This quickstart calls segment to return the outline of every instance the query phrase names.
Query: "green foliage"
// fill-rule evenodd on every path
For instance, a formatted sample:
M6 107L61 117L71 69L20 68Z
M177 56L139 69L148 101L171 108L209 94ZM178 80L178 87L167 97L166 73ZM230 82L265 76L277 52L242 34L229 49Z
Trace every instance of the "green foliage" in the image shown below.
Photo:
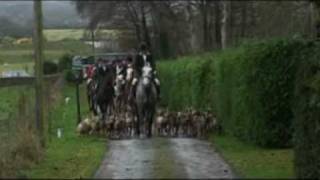
M258 147L254 145L243 142L238 139L234 137L226 136L220 136L214 135L209 138L209 141L213 143L216 149L233 168L238 178L251 179L264 179L275 178L279 179L286 178L294 178L294 166L293 162L294 154L292 149L269 149Z
M294 137L295 151L295 170L297 178L305 178L316 179L320 177L320 130L320 74L319 70L320 64L319 58L320 60L320 44L314 44L309 45L309 53L303 61L301 61L300 68L298 72L298 77L296 83L297 85L295 97L296 97L294 105L295 113L295 119L294 123L295 131Z
M54 74L58 72L58 65L56 63L49 61L45 61L43 65L43 68L44 74Z
M273 41L247 43L236 49L231 49L218 53L214 55L210 54L198 57L186 57L173 62L166 62L160 63L159 68L160 78L162 82L163 101L163 105L168 105L169 108L177 110L189 106L193 106L199 109L203 109L209 107L213 109L217 114L219 122L225 133L238 137L243 140L259 145L267 147L286 147L291 146L293 129L292 124L293 117L292 106L294 84L296 76L297 64L304 56L304 51L307 47L303 41L297 40L271 40Z
M286 147L292 145L292 139L293 127L292 129L293 114L291 106L294 98L294 84L296 76L297 66L304 54L305 43L297 40L275 40L267 42L255 43L249 45L245 45L234 53L226 52L218 56L216 65L217 77L216 85L217 89L217 96L218 118L227 134L231 134L245 140L262 146L273 147Z
M70 70L72 67L72 56L69 54L65 54L59 59L58 66L59 72L63 71L64 70Z
M86 56L90 54L91 52L90 46L83 43L84 42L74 40L72 41L66 41L50 42L46 42L44 46L45 47L44 51L44 55L45 59L51 60L55 60L61 58L61 56L65 55L66 53L72 55L81 55ZM5 44L0 45L0 62L5 62L11 64L11 63L34 62L33 49L33 45L31 44L16 44L9 43Z
M10 44L11 44L16 40L14 38L9 36L4 36L6 37L1 38L1 44L7 44L5 45Z
M77 118L76 97L74 87L67 85L62 90L63 93L58 102L51 110L51 118L50 116L51 128L49 138L48 146L46 150L44 159L30 169L26 169L20 173L30 179L47 178L61 178L66 179L85 178L89 178L93 177L95 172L99 166L106 150L106 140L97 136L81 136L76 133ZM85 119L88 114L88 108L86 96L85 86L80 86L80 92L81 114L82 119ZM57 129L62 128L62 138L57 138ZM67 97L71 98L68 104L63 100Z
M76 78L72 70L67 70L65 71L64 72L64 77L66 81L71 82L75 82L76 80Z
M169 109L176 110L182 109L188 106L192 106L197 108L202 109L209 106L212 107L213 105L214 91L212 91L214 84L214 73L212 73L213 65L212 57L209 55L205 55L198 57L186 57L178 60L173 63L170 61L160 63L158 67L159 72L160 76L161 86L161 93L163 97L162 105L167 105Z

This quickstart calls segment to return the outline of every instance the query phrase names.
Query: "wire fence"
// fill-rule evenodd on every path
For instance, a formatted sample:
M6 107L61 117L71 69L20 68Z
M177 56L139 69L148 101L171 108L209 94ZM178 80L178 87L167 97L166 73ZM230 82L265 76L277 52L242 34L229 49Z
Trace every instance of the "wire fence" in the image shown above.
M0 79L0 168L0 177L7 177L15 173L16 168L22 168L38 158L41 151L36 134L35 108L35 90L32 78L24 79L26 78L14 78L11 80L7 78L5 79ZM45 87L44 85L45 125L45 134L49 134L51 122L51 110L54 103L58 98L63 81L60 75L56 75L52 76L46 76L44 81Z

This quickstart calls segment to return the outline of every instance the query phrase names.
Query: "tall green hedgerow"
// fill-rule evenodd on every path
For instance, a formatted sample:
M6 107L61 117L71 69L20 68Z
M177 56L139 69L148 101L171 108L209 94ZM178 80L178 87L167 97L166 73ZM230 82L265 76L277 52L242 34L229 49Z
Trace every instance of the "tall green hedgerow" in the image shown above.
M301 63L299 67L298 75L296 83L295 101L294 106L295 118L294 125L295 131L294 135L295 153L295 170L297 178L305 178L316 179L320 177L320 105L320 43L310 43L310 46L308 46L309 51L305 59Z
M249 45L245 45L234 52L225 52L218 56L216 65L217 77L216 84L217 90L217 108L218 118L221 122L225 131L242 139L262 146L273 147L285 147L291 145L293 126L292 128L293 114L291 106L294 95L294 86L298 62L300 61L303 56L304 42L296 40L273 40L266 42L254 43Z
M212 91L214 84L213 62L211 57L209 54L197 57L185 57L180 59L173 62L171 61L161 62L158 66L160 76L162 95L162 104L167 105L169 109L178 110L191 106L201 109L213 105L214 91Z
M233 135L243 140L263 146L274 147L283 147L291 145L292 135L293 130L292 126L293 114L291 106L292 105L294 85L298 62L303 58L303 50L305 47L303 41L295 40L271 40L273 41L257 42L243 45L238 48L222 51L216 54L208 54L200 56L185 57L174 61L163 62L159 64L159 71L162 87L163 105L167 105L171 109L178 110L190 106L200 109L210 107L217 113L218 119L225 133Z

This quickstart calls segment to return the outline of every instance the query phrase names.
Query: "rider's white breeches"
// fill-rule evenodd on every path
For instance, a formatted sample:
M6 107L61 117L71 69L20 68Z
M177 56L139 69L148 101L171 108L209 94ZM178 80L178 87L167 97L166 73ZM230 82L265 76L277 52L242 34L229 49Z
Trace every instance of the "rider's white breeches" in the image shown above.
M160 86L160 82L158 78L155 78L154 80L157 85Z
M160 87L160 80L157 78L155 78L154 81L158 87L159 85ZM139 80L136 78L134 78L132 82L133 87L137 82Z
M137 83L138 79L136 78L135 77L132 81L132 84L133 86Z

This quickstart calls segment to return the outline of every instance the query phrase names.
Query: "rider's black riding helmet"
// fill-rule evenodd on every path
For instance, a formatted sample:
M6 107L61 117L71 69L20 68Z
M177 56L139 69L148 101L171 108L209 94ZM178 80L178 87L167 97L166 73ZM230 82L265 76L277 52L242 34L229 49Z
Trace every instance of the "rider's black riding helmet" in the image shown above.
M146 52L148 50L147 46L145 42L143 42L141 43L139 48L140 52Z

